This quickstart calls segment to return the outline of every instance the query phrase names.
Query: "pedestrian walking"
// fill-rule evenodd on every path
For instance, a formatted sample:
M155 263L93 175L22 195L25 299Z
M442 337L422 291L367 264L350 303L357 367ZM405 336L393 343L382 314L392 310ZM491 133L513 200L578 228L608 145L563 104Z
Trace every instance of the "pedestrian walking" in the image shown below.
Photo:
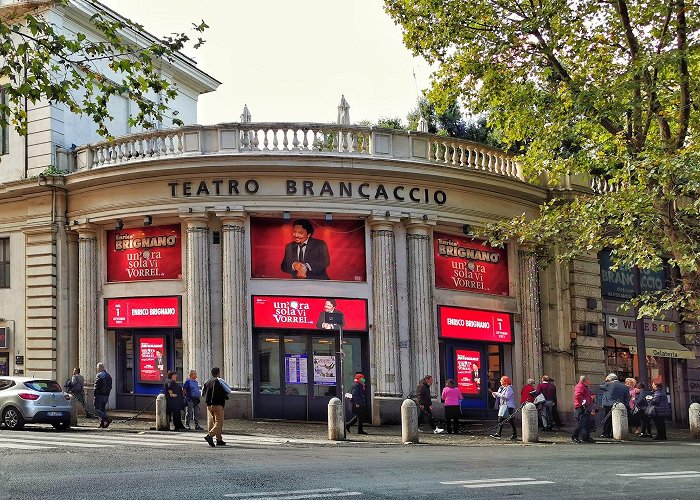
M590 437L591 425L591 416L595 415L595 411L593 408L595 397L589 389L590 381L589 377L582 374L579 378L579 382L574 389L574 410L577 426L571 438L572 442L577 443L587 442L592 443L596 442Z
M645 412L649 404L647 396L652 396L652 392L648 389L647 389L645 384L641 382L637 384L638 393L635 405L635 409L640 421L640 430L637 436L640 437L645 437L652 438L651 423L649 416Z
M98 427L103 428L107 428L113 420L107 416L106 407L112 388L112 378L106 370L105 365L101 362L96 365L97 374L95 378L93 396L94 394L94 403L95 411L100 418L100 423Z
M168 418L168 420L173 422L175 432L185 430L181 417L181 412L184 407L183 389L177 381L177 372L173 370L169 370L164 385L164 392L166 396L166 411Z
M548 375L542 375L541 382L536 389L536 393L544 396L545 400L542 407L542 419L544 426L543 430L548 431L553 430L554 423L553 419L552 410L557 401L556 386L550 383L550 379Z
M531 393L535 392L535 380L532 378L528 378L525 386L521 389L520 398L520 403L523 404L529 402L534 403L534 397Z
M225 402L228 398L231 390L225 382L220 377L220 370L217 366L211 369L211 378L205 382L202 395L207 406L208 418L208 431L204 439L211 447L227 445L222 438L222 434L224 418L224 410ZM214 442L214 436L216 439L216 446Z
M365 386L366 380L362 373L356 373L354 380L353 386L351 390L352 398L351 402L353 415L346 425L346 431L351 433L351 428L356 422L358 426L358 434L368 434L363 429L363 422L365 418L367 408L366 385Z
M86 404L84 396L84 377L80 373L80 368L76 367L73 370L71 379L67 381L65 388L67 392L73 396L84 408L86 408Z
M185 416L185 426L189 430L192 422L195 426L195 430L203 430L199 423L201 390L199 383L197 380L197 372L194 370L190 370L189 377L183 384L183 389L185 396L186 413Z
M650 403L649 404L646 410L647 415L653 420L656 428L656 434L653 439L656 440L667 440L666 422L665 421L666 417L671 416L671 412L665 391L661 382L653 382L652 385L653 394L650 396L646 396L646 400Z
M430 387L433 383L433 379L432 375L426 375L420 382L417 389L418 396L419 418L419 424L426 419L428 420L428 424L435 434L439 434L445 431L436 425L432 412L432 398L430 392Z
M618 376L614 373L610 373L599 387L602 394L602 399L601 403L603 408L603 432L600 437L603 438L612 438L612 420L611 415L612 407L617 403L624 404L629 413L629 388L618 380Z
M511 379L507 376L502 376L500 380L501 385L497 391L491 391L492 396L497 399L498 405L498 431L490 436L496 439L500 439L503 426L506 420L510 423L512 430L512 434L509 440L517 440L517 434L514 415L515 409L515 394L511 384Z
M629 399L628 424L630 434L635 434L639 432L640 420L639 412L635 410L637 400L639 392L636 379L629 377L625 379L624 385L628 387L630 397Z
M461 392L455 383L453 379L448 379L444 388L441 396L444 403L446 422L446 430L448 434L459 434L460 401L463 399Z

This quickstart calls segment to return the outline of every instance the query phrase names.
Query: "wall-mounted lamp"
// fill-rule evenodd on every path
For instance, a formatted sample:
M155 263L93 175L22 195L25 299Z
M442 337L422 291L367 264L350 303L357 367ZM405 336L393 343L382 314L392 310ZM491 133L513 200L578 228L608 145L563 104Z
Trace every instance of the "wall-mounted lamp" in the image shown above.
M285 211L284 213L283 211L283 220L285 221L289 221L291 220L291 216L290 212Z
M593 337L598 336L598 324L596 323L582 323L580 326L580 330L582 334Z
M117 219L115 225L115 229L118 230L122 230L124 226L122 219Z
M594 298L591 297L587 298L587 309L592 310L598 309L597 308L597 300Z
M464 224L462 228L463 233L468 236L472 235L472 229L471 225L467 224Z
M74 226L79 224L80 223L76 220L73 220L72 224L74 225Z
M152 224L152 216L148 215L146 215L145 217L144 215L144 220L143 222L144 226L151 226Z
M333 217L332 213L328 212L325 215L325 221L329 223L330 223L333 221Z
M424 218L422 219L426 221L428 220L428 216L427 214L423 214L422 218Z
M386 218L387 217L390 217L391 213L390 215L390 211L387 210L385 213Z

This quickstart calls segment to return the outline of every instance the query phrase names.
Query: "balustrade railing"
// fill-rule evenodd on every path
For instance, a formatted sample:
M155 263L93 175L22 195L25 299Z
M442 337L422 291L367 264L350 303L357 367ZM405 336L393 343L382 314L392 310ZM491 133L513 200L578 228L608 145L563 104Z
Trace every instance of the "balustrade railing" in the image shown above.
M305 123L272 123L237 123L212 126L187 126L182 128L145 132L118 137L112 140L83 146L77 149L75 170L99 168L139 161L194 155L227 154L283 154L292 152L304 154L331 154L400 159L453 168L479 171L522 180L521 167L514 158L499 150L477 143L425 133L352 125Z

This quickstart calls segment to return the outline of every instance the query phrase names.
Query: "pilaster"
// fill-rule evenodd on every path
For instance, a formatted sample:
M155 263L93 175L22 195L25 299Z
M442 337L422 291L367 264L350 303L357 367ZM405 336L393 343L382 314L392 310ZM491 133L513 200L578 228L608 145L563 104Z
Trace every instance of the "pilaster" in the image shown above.
M543 373L542 348L542 326L540 312L539 266L535 254L526 250L519 250L518 255L518 267L520 286L520 305L522 316L522 351L523 381L532 376L536 381Z
M78 365L88 384L94 380L95 369L98 362L98 330L97 319L98 315L97 250L97 226L87 223L72 227L78 232L78 300L79 304L78 311Z

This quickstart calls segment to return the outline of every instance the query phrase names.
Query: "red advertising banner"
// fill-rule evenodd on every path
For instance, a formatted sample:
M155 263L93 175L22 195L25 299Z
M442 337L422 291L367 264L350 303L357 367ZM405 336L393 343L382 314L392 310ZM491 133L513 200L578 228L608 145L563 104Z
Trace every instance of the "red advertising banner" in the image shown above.
M255 328L280 328L289 329L328 330L337 329L337 325L332 325L324 322L324 312L333 313L342 313L344 318L343 330L348 331L367 331L367 301L363 299L345 299L298 297L274 296L253 296L253 323Z
M169 297L141 297L106 299L106 328L177 328L181 326L181 307L179 295Z
M435 286L439 288L499 295L509 295L509 285L507 255L505 249L493 248L479 241L438 233L434 233Z
M161 336L154 337L140 337L138 341L138 351L139 383L162 383L166 369L165 357L166 353L165 346L165 337Z
M460 392L464 394L477 395L481 393L481 380L480 376L481 358L481 354L479 351L467 350L455 350L456 360L456 368L457 384Z
M363 220L335 220L331 223L313 219L296 219L289 222L279 219L251 218L251 250L252 278L299 279L350 281L366 282L365 229Z
M440 333L442 337L469 340L504 343L512 342L512 335L511 318L509 314L496 312L444 306L438 306L438 313L440 324Z
M179 224L164 226L153 226L138 228L107 231L107 282L123 282L170 279L182 279L181 228Z

